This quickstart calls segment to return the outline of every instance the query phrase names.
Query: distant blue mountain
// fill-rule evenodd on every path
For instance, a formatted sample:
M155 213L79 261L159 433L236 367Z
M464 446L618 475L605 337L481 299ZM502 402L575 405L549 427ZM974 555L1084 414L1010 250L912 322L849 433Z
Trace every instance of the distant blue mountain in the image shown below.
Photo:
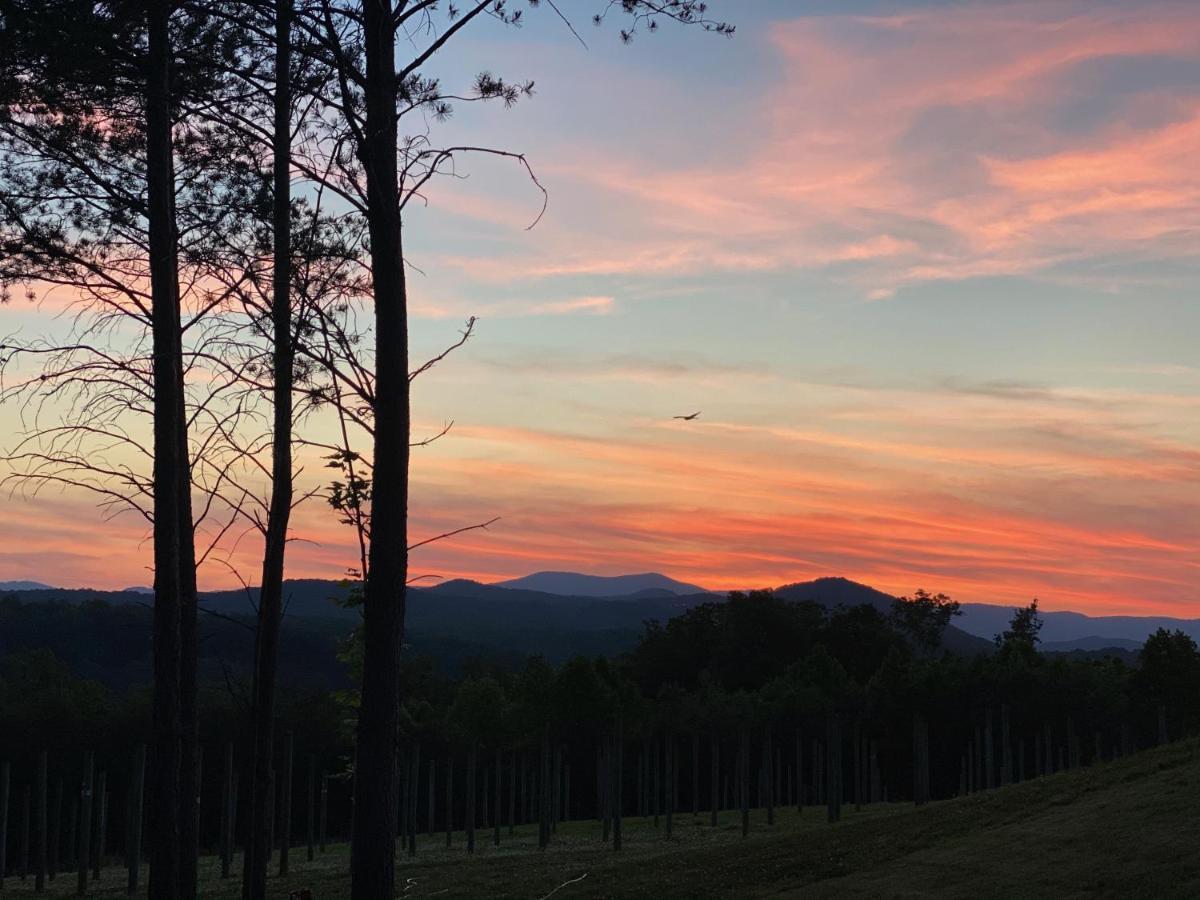
M1040 615L1044 625L1040 634L1043 646L1085 640L1090 644L1086 649L1096 649L1100 644L1131 649L1130 644L1141 645L1156 629L1180 630L1200 642L1200 619L1187 619L1153 616L1091 616L1076 612L1040 610ZM1012 607L965 603L962 607L962 615L954 621L958 626L969 633L990 638L1006 629L1014 611Z
M627 647L648 618L664 621L699 603L723 600L725 595L654 573L607 577L565 572L541 572L491 585L459 579L412 591L409 597L408 624L416 629L459 636L473 617L491 629L551 627L573 632L609 628L621 629ZM1200 642L1200 619L1135 616L1091 616L1074 612L1043 611L1042 648L1059 652L1096 652L1110 647L1133 653L1157 628L1180 629ZM350 591L347 582L291 579L286 584L286 615L292 619L320 619L357 623L360 612L340 604ZM775 593L788 600L814 602L826 607L869 605L887 614L894 599L891 595L847 579L827 577L777 588ZM981 652L989 648L993 637L1007 628L1014 608L1006 606L964 603L947 636L947 647L958 652ZM0 592L27 602L54 602L77 604L100 598L117 605L146 603L148 588L132 587L120 592L53 588L35 581L0 581ZM201 605L206 609L227 615L253 615L258 589L204 592Z
M1040 649L1050 652L1092 651L1114 649L1137 651L1142 648L1144 642L1115 637L1103 637L1094 635L1066 641L1045 641L1041 643Z
M582 597L626 597L648 591L661 592L676 595L689 595L707 593L704 588L672 579L662 574L654 573L614 576L599 576L568 572L543 571L519 578L495 583L494 587L536 591L549 594Z

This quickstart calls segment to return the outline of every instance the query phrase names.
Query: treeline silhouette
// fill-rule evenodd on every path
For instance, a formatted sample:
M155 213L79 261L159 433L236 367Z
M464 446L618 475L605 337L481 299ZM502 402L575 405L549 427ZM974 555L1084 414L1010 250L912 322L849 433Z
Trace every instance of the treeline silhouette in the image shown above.
M868 606L834 609L756 591L696 607L665 623L649 622L635 650L618 659L577 657L557 667L535 656L516 666L484 659L465 662L461 677L451 677L429 657L404 658L399 821L402 846L417 853L416 835L437 833L469 850L504 839L512 826L537 822L540 845L548 845L562 819L598 819L598 837L619 846L621 816L645 816L669 835L678 814L715 817L717 810L739 810L745 830L772 823L777 807L820 804L834 821L845 803L938 800L1095 763L1196 732L1200 723L1200 651L1187 635L1160 631L1148 640L1134 668L1117 659L1081 659L1037 652L1037 606L1017 611L993 654L962 657L939 649L938 633L954 614L950 603L899 601L890 615ZM0 759L10 764L8 872L32 872L39 856L29 830L44 796L48 861L76 863L84 752L90 753L111 797L102 827L93 809L94 853L128 852L135 816L137 746L148 738L149 691L142 685L121 692L78 677L49 651L9 654L0 670ZM355 692L289 689L282 694L277 727L287 737L277 754L272 843L280 848L349 837ZM222 854L228 871L244 841L250 735L241 680L208 679L201 692L201 847ZM350 645L345 662L354 671L356 648Z
M141 604L116 605L95 599L75 604L28 602L0 595L0 659L34 649L48 650L78 676L118 690L150 684L152 673L152 610ZM340 636L325 623L296 618L286 620L282 627L286 639L280 654L280 671L286 685L344 689L351 685L344 664L337 658ZM247 673L254 651L254 620L243 616L205 616L199 624L198 665L201 681L222 682L227 673L237 678Z

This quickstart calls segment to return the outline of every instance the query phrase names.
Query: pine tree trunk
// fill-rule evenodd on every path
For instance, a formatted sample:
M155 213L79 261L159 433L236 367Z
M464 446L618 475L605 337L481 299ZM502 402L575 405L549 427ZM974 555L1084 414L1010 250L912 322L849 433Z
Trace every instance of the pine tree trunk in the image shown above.
M528 824L530 816L529 813L529 789L528 785L529 775L529 767L525 758L525 754L523 751L520 756L521 777L519 803L519 820L522 825Z
M47 843L48 830L47 826L48 794L47 788L48 772L48 762L47 751L39 752L36 775L35 804L35 830L36 852L35 893L42 893L45 889L48 862Z
M27 784L23 788L22 799L21 848L19 875L21 881L26 881L29 871L31 832L31 785Z
M1014 776L1013 768L1010 715L1009 706L1005 704L1001 708L1002 769L1001 774L1001 784L1006 785L1011 784Z
M274 751L274 723L279 641L282 614L285 556L293 490L292 480L293 354L291 295L291 117L290 34L293 0L275 0L272 165L273 180L271 337L272 341L272 441L271 496L265 536L261 586L258 610L252 692L252 778L250 791L251 811L243 874L243 900L265 900L270 848L268 818L274 814L267 806ZM285 874L288 862L286 852L281 850L280 871Z
M613 849L618 852L622 849L623 837L622 804L624 795L623 788L623 760L624 756L623 727L622 719L617 718L613 752L611 805L612 817Z
M493 842L495 847L500 847L501 831L502 775L501 750L497 748L495 753L494 774L493 819Z
M147 212L152 311L154 438L153 494L154 596L153 635L154 682L153 711L154 751L150 853L150 893L158 900L176 900L180 895L181 743L181 612L184 588L180 558L184 459L179 455L185 427L182 417L182 357L177 266L169 75L171 52L169 30L170 0L147 0L146 117ZM86 891L86 871L82 869L80 892ZM80 835L89 833L81 819Z
M126 847L127 893L131 897L137 894L139 880L143 834L144 791L146 760L146 745L138 744L135 749L129 789L127 840ZM72 846L68 840L68 847Z
M777 747L774 749L775 765L773 777L774 793L774 802L776 807L781 807L789 805L788 788L786 781L788 777L784 772L782 758L782 750Z
M427 782L427 836L432 839L436 830L436 789L437 785L436 772L436 759L431 755L429 763Z
M80 801L79 792L77 788L70 804L70 810L68 818L68 830L65 845L66 855L64 859L64 871L75 871L78 842L77 838L78 832L78 824Z
M309 862L313 861L315 857L316 809L316 756L310 753L309 760L306 794L306 857Z
M233 847L232 815L234 764L234 748L232 742L226 744L225 751L219 848L220 846L220 879L227 879L230 875Z
M862 795L864 805L869 805L875 801L872 792L873 758L873 742L868 738L864 737L862 741Z
M62 836L62 817L64 786L64 780L60 777L56 779L54 799L51 807L50 834L49 846L50 850L48 875L50 882L54 881L59 870Z
M556 747L553 751L552 762L552 780L547 799L550 807L549 822L550 834L556 834L561 809L562 791L562 754L560 749Z
M407 837L408 851L410 857L416 857L416 839L418 830L419 790L419 779L421 752L420 743L415 745L410 766L409 783L409 801L410 807L408 819L409 823L409 829Z
M272 341L272 441L271 496L265 536L253 679L251 819L243 881L243 900L265 900L267 871L267 796L271 787L266 781L272 765L279 638L282 614L285 555L292 500L292 434L294 365L291 298L291 117L290 34L293 0L275 0L272 165L273 180L271 337ZM287 871L287 854L281 849L281 874ZM290 798L290 787L284 790L285 802Z
M539 848L544 849L548 846L549 840L550 793L549 784L551 777L551 766L549 740L549 732L548 725L542 737L540 763L537 781L537 809L539 828Z
M515 750L510 753L509 792L509 798L507 820L508 835L512 837L515 833L517 794L517 770L519 757Z
M989 791L996 786L993 722L993 711L989 709L985 712L984 745L985 786Z
M106 800L107 796L107 771L101 770L97 776L94 797L95 812L94 816L95 832L93 836L91 863L93 880L99 880L104 856L107 818Z
M562 814L561 820L565 822L570 820L570 811L571 807L570 800L572 779L570 764L564 761L563 766L563 791Z
M673 735L668 734L664 742L665 788L665 823L666 837L671 839L673 832L673 817L675 805L676 763L676 743Z
M700 738L698 733L693 733L692 746L692 762L691 769L692 781L691 792L692 814L694 818L698 818L700 807L699 791L700 779Z
M2 890L7 869L7 856L11 769L9 762L2 762L0 766L0 888Z
M179 432L181 465L179 514L180 566L181 601L180 606L180 716L181 730L179 796L179 897L183 900L195 900L198 894L199 824L202 761L198 733L198 599L191 492L191 480L186 428L186 410L182 407L182 390L179 422L184 423Z
M643 740L638 760L638 780L637 784L638 794L638 814L644 819L648 818L650 813L649 792L650 788L649 781L649 767L647 743Z
M763 765L766 779L765 783L767 819L767 824L772 827L775 823L775 788L773 750L771 728L767 726L764 734L763 757Z
M871 741L870 748L870 794L872 803L877 803L882 801L882 786L879 759L878 745L877 741Z
M922 760L920 742L920 720L918 715L914 713L912 721L912 762L913 784L913 799L915 805L920 806L923 802L921 787L921 764Z
M355 819L351 859L351 900L378 900L395 896L396 752L400 706L399 666L404 624L408 562L408 486L410 429L407 300L399 190L396 101L395 27L391 4L362 3L361 15L365 73L363 96L365 111L364 140L357 149L365 174L375 334L374 434L371 519L368 570L364 575L361 703L358 714Z
M803 812L804 799L803 796L804 790L803 769L803 741L801 732L797 730L795 738L795 803L798 814Z
M397 778L399 789L397 800L398 821L397 826L397 834L401 855L407 851L408 838L412 828L411 815L413 806L411 792L411 776L413 753L413 748L407 747L400 752L397 761Z
M825 781L824 766L822 755L823 751L819 739L813 738L811 748L811 775L813 790L812 800L814 805L820 806L824 804L824 785Z
M748 837L749 827L750 795L749 772L750 741L748 732L743 728L740 735L740 741L741 745L738 758L742 833L743 838Z
M595 751L595 760L596 818L597 822L602 824L605 816L605 805L604 801L605 783L604 776L605 770L604 765L603 740L596 742Z
M275 831L277 819L277 784L273 767L270 772L270 778L268 783L267 802L267 815L266 824L267 828L265 845L266 859L268 863L273 859L275 843Z
M289 872L289 858L292 824L292 800L294 749L294 734L290 731L285 735L283 753L280 792L280 810L279 875L284 878Z
M328 775L322 771L320 785L319 839L319 852L323 854L326 850L328 829Z
M720 800L720 747L718 735L715 731L710 733L710 826L714 828L718 827Z
M466 779L465 827L466 831L467 852L473 855L475 848L476 810L476 784L477 766L476 762L477 748L472 742L468 749Z
M825 750L826 762L826 783L827 819L831 824L839 821L842 802L841 742L840 724L831 717L827 725L827 738Z
M452 845L453 823L453 757L448 755L446 765L446 785L445 808L445 845L448 850Z
M481 767L482 775L482 787L480 801L481 808L480 817L480 825L482 829L486 831L490 826L489 811L489 800L490 774L486 764Z
M610 742L609 738L604 738L598 746L597 765L597 800L598 810L597 815L601 824L601 837L602 843L607 843L610 837L612 821L611 814L611 753Z
M851 737L851 748L852 756L851 775L853 782L851 789L847 794L847 802L853 802L856 811L860 811L864 799L862 793L862 781L864 774L861 749L863 743L857 722Z
M83 773L80 796L79 837L77 856L77 896L85 896L87 892L91 841L91 826L93 802L93 781L94 759L92 751L87 751L84 756Z
M651 745L652 787L651 803L654 827L659 828L660 806L660 787L662 783L661 772L661 766L660 745L658 741L654 741Z

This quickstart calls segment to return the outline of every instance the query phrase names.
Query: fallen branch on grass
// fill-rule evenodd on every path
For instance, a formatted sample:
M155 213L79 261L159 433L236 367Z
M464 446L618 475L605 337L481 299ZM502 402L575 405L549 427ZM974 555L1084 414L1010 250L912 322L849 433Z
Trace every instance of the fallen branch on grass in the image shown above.
M547 900L563 888L569 885L583 881L587 877L588 873L585 873L578 877L567 881L559 885L539 900Z

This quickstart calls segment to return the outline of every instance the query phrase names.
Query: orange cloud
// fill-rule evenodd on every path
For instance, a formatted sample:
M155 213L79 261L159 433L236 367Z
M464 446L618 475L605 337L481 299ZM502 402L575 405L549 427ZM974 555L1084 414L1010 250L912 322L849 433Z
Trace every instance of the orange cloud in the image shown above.
M758 383L760 413L736 422L711 413L691 424L610 414L600 426L585 417L553 430L508 422L503 412L455 430L414 458L412 539L417 540L500 515L496 526L423 548L413 556L414 572L489 579L546 567L606 572L656 569L718 589L770 585L827 574L847 575L895 592L938 587L965 601L1020 603L1038 595L1048 608L1192 615L1200 526L1200 461L1194 424L1200 399L1191 394L965 383L883 388L869 385L807 384L769 376ZM145 524L129 517L99 529L100 514L79 497L50 495L27 501L12 499L0 535L14 551L0 554L0 576L118 587L147 581L150 556ZM288 570L292 577L339 577L357 562L352 537L318 497L298 508ZM207 587L231 583L230 565L252 582L258 579L260 540L252 532L207 564L201 578ZM617 358L613 378L643 378ZM316 487L321 467L309 465L304 487Z

